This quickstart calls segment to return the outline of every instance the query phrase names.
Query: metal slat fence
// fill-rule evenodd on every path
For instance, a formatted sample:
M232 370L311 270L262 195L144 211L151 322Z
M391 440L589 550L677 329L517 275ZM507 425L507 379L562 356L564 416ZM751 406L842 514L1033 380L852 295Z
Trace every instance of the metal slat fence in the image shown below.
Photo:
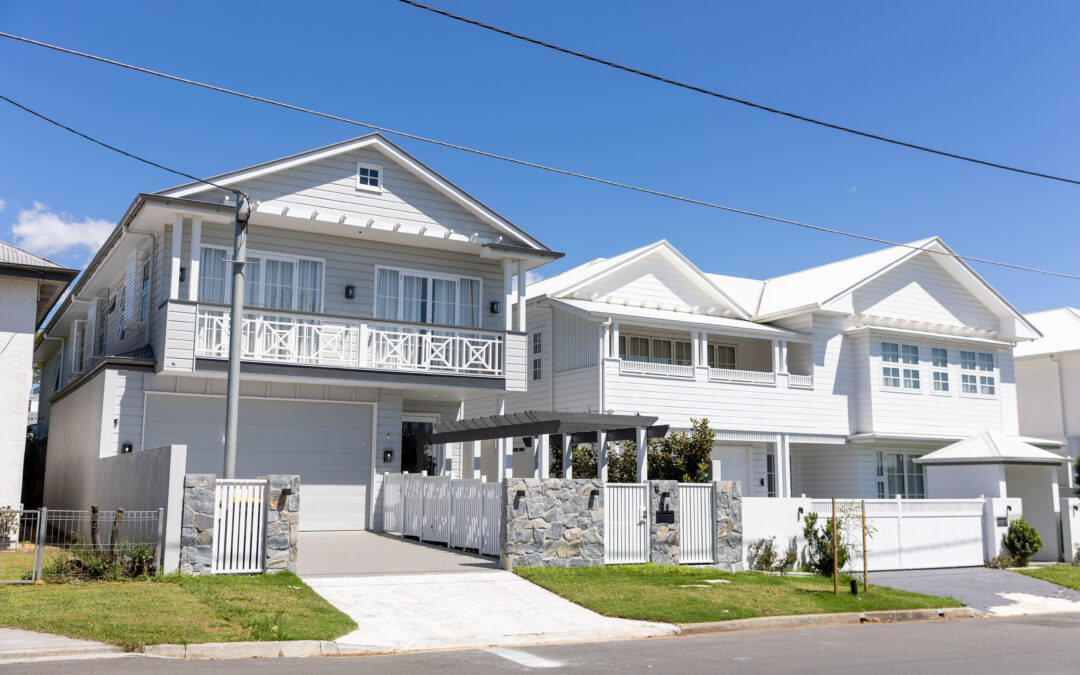
M438 476L404 473L400 474L385 474L383 478L382 514L384 531L431 542L445 543L450 547L476 550L485 555L500 555L500 550L502 482L487 483L480 479L454 479L447 475Z
M714 523L713 500L714 488L713 484L701 484L679 483L680 531L679 563L684 564L693 564L712 563L714 556Z
M232 573L258 573L264 571L264 541L266 480L230 479L218 479L215 490L215 526L212 547L212 559L211 570L213 574Z
M647 483L620 484L609 483L605 485L604 509L605 564L629 564L646 563L649 559L649 499Z

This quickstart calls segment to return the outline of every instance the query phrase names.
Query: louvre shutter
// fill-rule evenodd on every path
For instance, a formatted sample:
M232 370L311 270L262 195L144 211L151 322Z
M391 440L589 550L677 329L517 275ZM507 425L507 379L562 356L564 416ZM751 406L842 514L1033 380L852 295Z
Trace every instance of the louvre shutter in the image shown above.
M84 351L86 322L82 320L76 320L72 322L70 337L71 352L72 374L76 374L82 372L84 368L83 364L85 361Z
M100 309L99 304L96 299L89 304L88 314L85 326L84 335L80 348L82 356L78 361L73 361L73 368L78 368L78 363L90 363L93 358L98 355L96 351L97 322L101 319L99 315Z
M138 304L138 291L139 285L138 272L139 266L138 261L139 253L137 250L131 252L128 257L126 271L124 286L124 307L123 320L125 325L129 324L137 320L139 315L137 310Z

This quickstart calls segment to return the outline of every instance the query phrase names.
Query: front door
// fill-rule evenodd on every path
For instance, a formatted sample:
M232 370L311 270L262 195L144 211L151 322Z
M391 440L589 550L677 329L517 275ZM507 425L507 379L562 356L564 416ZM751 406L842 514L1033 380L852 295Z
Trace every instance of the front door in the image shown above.
M438 459L435 454L435 449L430 442L435 419L424 416L403 416L401 432L401 472L420 473L425 471L430 475L437 475Z

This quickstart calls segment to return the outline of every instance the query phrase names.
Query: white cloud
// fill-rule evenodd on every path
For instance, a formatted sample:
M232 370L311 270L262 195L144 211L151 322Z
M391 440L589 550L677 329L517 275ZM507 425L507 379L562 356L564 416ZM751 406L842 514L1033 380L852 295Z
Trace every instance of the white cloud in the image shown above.
M77 249L84 249L90 252L96 251L115 226L112 222L91 218L85 218L80 221L67 214L52 212L46 205L35 201L31 209L20 210L12 230L16 245L38 255L47 256L72 252Z
M847 194L848 194L852 195L857 194L859 190L858 186L852 186L845 190L846 195Z
M2 199L0 199L0 211L3 211L6 206L6 202Z
M540 281L545 278L542 274L536 271L532 270L528 270L526 273L526 282L527 286Z

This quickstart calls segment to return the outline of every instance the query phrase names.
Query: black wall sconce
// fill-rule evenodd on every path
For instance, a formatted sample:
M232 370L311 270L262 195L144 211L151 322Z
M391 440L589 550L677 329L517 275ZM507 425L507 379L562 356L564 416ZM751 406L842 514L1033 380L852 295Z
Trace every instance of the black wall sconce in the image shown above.
M383 450L383 463L391 463L393 460L393 450Z
M525 448L531 448L533 444L533 438L531 437L525 436L527 437L523 437L523 444Z
M179 282L186 282L187 272L187 267L180 267L179 274Z
M491 301L490 306L490 312L493 314L499 314L501 311L501 305L500 301Z
M344 291L344 297L347 299L355 299L356 295L356 289L354 285L346 285Z
M121 451L124 454L131 453L133 450L133 443L123 443Z

